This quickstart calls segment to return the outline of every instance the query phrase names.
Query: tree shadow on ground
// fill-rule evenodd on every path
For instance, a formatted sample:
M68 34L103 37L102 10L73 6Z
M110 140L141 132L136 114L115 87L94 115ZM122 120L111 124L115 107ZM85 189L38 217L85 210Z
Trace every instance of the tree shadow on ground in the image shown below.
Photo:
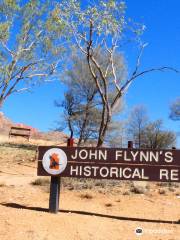
M115 216L111 215L103 214L92 212L83 211L71 210L66 210L62 209L58 211L61 213L71 213L76 214L89 216L93 216L105 218L114 219L124 221L132 221L145 222L156 223L173 224L180 224L180 220L176 221L164 220L151 219L137 218L129 217ZM13 208L30 210L35 211L45 212L49 212L50 211L46 208L36 207L32 207L19 204L15 203L0 203L0 205L7 207Z

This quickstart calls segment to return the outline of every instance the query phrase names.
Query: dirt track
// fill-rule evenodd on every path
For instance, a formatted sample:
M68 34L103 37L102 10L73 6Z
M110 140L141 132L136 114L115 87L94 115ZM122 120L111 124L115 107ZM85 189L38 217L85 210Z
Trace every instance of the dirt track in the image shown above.
M137 238L134 232L137 227L141 227L146 232L140 237L143 239L179 239L180 229L180 225L171 223L179 218L179 212L177 208L179 204L179 199L169 196L154 197L136 196L116 196L110 194L106 195L96 193L92 193L92 199L81 199L82 192L67 191L63 191L61 195L60 209L60 213L56 215L47 213L48 201L48 193L46 193L38 187L25 186L7 186L0 189L0 224L1 228L0 235L0 239L10 239L14 240L29 239L47 240L56 239L99 239L103 240L110 239L135 239Z

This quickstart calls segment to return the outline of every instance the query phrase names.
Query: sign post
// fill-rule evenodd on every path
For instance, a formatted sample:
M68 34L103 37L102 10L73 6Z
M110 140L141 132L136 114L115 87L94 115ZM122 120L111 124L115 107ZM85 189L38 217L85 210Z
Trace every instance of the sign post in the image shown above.
M128 141L128 148L133 148L133 141Z
M60 176L51 176L50 190L49 207L49 212L54 213L58 213L59 209L60 192L61 180ZM60 153L56 147L56 151L51 152L50 149L46 157L48 158L46 159L50 158L50 163L48 166L46 165L43 166L49 174L53 174L53 170L55 172L59 170L60 170L61 173L61 168L58 166L62 166L59 164L58 153L62 154ZM72 138L67 140L67 146L73 146L73 139ZM48 170L49 167L49 172ZM66 168L66 165L65 166Z
M59 209L59 204L60 188L60 177L52 176L51 177L50 190L49 207L49 212L54 213L58 213Z

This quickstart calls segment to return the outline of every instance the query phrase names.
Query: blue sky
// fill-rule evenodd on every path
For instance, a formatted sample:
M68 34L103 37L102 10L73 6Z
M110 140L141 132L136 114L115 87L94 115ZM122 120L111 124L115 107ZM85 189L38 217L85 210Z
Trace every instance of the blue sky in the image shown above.
M148 1L140 0L127 0L127 15L139 22L145 24L147 28L143 36L143 41L149 43L148 47L145 50L142 60L141 69L147 69L152 67L165 66L171 66L180 69L180 17L179 13L180 5L180 0L152 0ZM180 129L180 123L172 121L168 118L169 112L169 104L180 95L180 74L176 74L172 72L163 72L165 73L154 72L138 79L132 84L126 96L126 103L125 114L136 105L142 104L146 106L149 116L152 120L159 119L163 119L165 127L170 130L179 131ZM22 93L18 95L10 96L5 103L2 110L6 116L13 120L15 122L22 122L33 127L37 128L42 131L46 131L56 126L55 121L57 121L60 115L59 109L54 106L54 100L63 99L63 85L58 81L51 83L47 83L33 90L33 93ZM125 54L129 67L129 70L133 70L136 48L128 50Z
M144 53L142 60L142 69L150 68L154 66L163 66L161 65L172 66L180 70L180 17L179 13L180 5L180 0L151 0L151 1L135 0L137 1L127 0L128 12L129 15L134 17L138 21L143 22L147 28L143 36L144 42L148 42L149 44ZM170 72L159 73L154 72L136 80L129 90L126 97L128 108L130 108L134 105L140 104L144 104L147 108L149 115L152 120L159 118L163 119L166 128L176 131L180 131L180 123L171 121L168 117L169 113L169 106L174 99L180 96L180 75ZM128 57L130 63L131 55L128 51Z

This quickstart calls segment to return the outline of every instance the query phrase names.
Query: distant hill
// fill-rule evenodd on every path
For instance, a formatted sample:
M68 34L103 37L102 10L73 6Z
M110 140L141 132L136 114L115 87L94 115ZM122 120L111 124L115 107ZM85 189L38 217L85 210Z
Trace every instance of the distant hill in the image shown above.
M34 134L35 134L39 132L38 129L36 129L23 123L15 123L11 120L5 116L3 112L0 112L0 133L9 133L10 127L13 126L21 127L30 128L33 135Z
M3 112L0 112L0 133L5 133L9 132L10 127L14 124L13 123L11 120L4 116Z
M61 132L54 131L51 131L47 132L37 132L32 135L33 138L38 139L53 141L56 141L67 142L68 137L65 133Z
M37 129L23 123L15 123L11 120L6 117L3 112L0 112L0 134L7 135L8 135L10 130L11 126L15 126L29 128L31 129L31 136L32 138L46 140L57 141L61 140L62 141L67 141L68 136L65 133L61 132L53 131L45 132L41 132Z

